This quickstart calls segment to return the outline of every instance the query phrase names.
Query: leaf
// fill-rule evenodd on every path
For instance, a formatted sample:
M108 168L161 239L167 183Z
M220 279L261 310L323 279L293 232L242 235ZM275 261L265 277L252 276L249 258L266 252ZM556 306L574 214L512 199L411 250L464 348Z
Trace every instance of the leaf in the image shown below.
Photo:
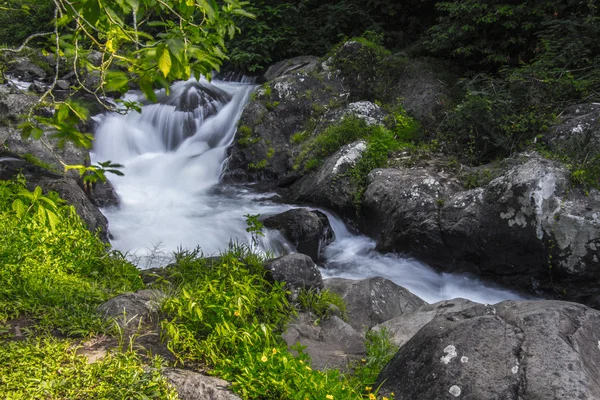
M165 78L167 77L171 69L172 64L169 50L166 48L164 48L162 53L159 57L158 62L158 66Z
M33 194L33 200L34 202L38 200L42 195L42 188L39 186L37 186L34 191Z
M57 225L59 224L60 220L60 218L52 211L47 209L45 210L46 212L47 218L51 229L54 230Z
M21 218L22 218L26 211L25 205L23 203L20 199L17 199L13 201L12 206L13 211L15 211L18 217Z

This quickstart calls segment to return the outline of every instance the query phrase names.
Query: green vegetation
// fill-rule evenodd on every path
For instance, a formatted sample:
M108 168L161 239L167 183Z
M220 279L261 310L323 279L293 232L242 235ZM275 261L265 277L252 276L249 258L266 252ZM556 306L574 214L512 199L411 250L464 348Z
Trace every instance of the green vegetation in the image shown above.
M23 316L35 316L38 328L48 330L56 329L66 335L85 336L105 331L106 328L95 310L98 305L119 293L140 289L143 285L136 268L118 254L107 253L105 245L86 229L72 207L65 206L56 194L43 195L38 187L33 193L26 190L22 180L18 182L0 181L0 258L2 262L0 273L0 323Z
M23 159L24 159L31 164L35 165L41 168L54 172L58 172L56 168L49 164L43 161L37 157L30 153L26 153L22 155Z
M313 313L317 317L317 321L325 319L338 312L342 318L342 319L347 320L347 316L346 305L343 299L337 294L329 290L325 290L318 292L313 289L308 290L302 290L299 292L297 300L301 311L306 312L308 311Z
M39 339L33 338L24 341L1 343L2 347L0 354L0 392L5 399L31 399L36 398L61 399L177 399L175 391L167 385L166 380L160 374L161 360L157 358L153 360L151 369L145 369L138 355L132 352L113 352L93 363L88 363L87 358L76 354L78 344L70 340L61 340L50 338Z
M250 126L246 125L242 125L238 127L238 133L240 136L237 142L240 147L243 148L249 147L259 142L261 138L254 136L254 130Z

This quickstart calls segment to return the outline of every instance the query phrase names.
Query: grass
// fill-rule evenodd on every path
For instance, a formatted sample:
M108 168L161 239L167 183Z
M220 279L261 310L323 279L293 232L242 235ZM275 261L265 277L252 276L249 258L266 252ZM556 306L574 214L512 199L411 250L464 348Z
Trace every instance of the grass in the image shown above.
M160 359L154 358L151 369L145 369L139 357L134 352L114 352L93 363L88 363L87 358L76 354L77 344L70 340L62 340L51 338L38 338L25 341L3 343L0 355L0 394L2 398L13 399L177 399L176 393L168 385L160 373L161 363Z
M159 373L163 364L160 358L147 359L129 350L116 349L93 364L75 353L82 338L92 338L100 334L117 334L107 327L96 311L98 305L124 291L135 291L144 287L137 269L117 254L110 253L95 235L86 230L72 207L64 205L57 195L26 191L23 179L15 181L0 181L0 298L0 398L40 398L99 399L138 398L175 399L176 395ZM180 364L187 368L201 370L229 381L233 390L245 399L354 399L373 398L377 392L364 389L375 381L377 370L367 361L356 366L353 375L344 375L337 370L317 371L312 369L307 355L298 347L291 353L281 336L286 324L295 315L298 305L291 304L283 282L270 282L263 266L265 260L244 244L233 244L220 257L204 258L199 250L180 251L162 279L153 285L169 295L162 305L160 322L163 339ZM303 293L302 307L324 318L334 305L343 311L345 306L339 297L326 291L321 293ZM28 322L23 341L9 335L12 322L20 317Z

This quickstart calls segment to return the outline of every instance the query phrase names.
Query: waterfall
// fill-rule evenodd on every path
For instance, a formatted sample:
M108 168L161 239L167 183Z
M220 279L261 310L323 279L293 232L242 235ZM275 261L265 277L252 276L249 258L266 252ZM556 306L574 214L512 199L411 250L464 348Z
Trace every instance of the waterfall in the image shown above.
M227 248L231 240L250 243L250 235L246 230L246 214L274 214L288 210L293 206L275 203L271 194L257 193L245 187L217 185L226 163L227 150L234 138L238 121L253 89L252 85L239 83L191 80L174 84L170 94L159 93L158 103L144 106L142 113L132 112L126 115L112 114L100 117L92 157L94 161L111 161L124 164L124 176L110 176L121 201L121 207L102 209L109 221L113 247L125 253L142 268L157 266L168 262L176 249L200 247L205 255L213 255ZM442 274L413 259L377 253L373 239L351 234L340 219L326 210L322 210L327 214L337 239L324 249L323 275L329 277L336 276L357 279L374 276L389 278L429 302L461 297L484 303L493 303L507 299L517 299L522 297L507 290L486 285L475 279L460 275ZM280 255L294 250L278 233L268 232L261 244L261 250ZM130 99L139 99L135 92Z

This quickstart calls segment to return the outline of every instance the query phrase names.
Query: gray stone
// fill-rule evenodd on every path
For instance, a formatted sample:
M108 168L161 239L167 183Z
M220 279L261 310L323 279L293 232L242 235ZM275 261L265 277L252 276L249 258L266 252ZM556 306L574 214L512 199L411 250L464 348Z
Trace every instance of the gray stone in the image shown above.
M334 234L326 215L317 210L310 211L306 209L293 209L283 213L268 217L263 220L264 227L278 230L283 234L286 239L293 243L299 253L305 254L311 257L314 262L318 262L321 249L330 243L334 240Z
M484 187L465 190L453 175L428 168L413 168L374 170L369 175L362 206L361 229L377 238L377 245L380 250L400 252L417 257L435 267L448 271L468 271L522 290L554 296L559 292L563 298L584 302L591 305L598 304L600 293L598 278L600 271L600 193L592 191L587 195L569 185L569 173L565 167L555 162L547 160L534 153L522 153L506 161L507 168Z
M366 353L365 340L364 336L338 317L332 316L317 326L309 314L300 314L296 320L288 325L284 334L282 335L289 347L299 344L307 347L303 350L310 356L313 368L321 370L335 368L346 369L350 362L363 358Z
M7 71L8 74L22 81L28 82L32 82L35 80L43 80L46 78L46 74L44 70L30 60L26 58L20 58L15 60L8 66Z
M458 312L477 305L477 303L464 299L455 299L438 302L434 304L427 304L411 312L397 316L373 327L372 330L377 332L386 331L389 336L390 341L397 347L401 347L407 342L425 325L435 318Z
M389 280L379 277L360 280L354 280L339 278L324 279L324 287L334 293L340 295L346 304L349 323L355 330L364 333L374 326L388 320L413 311L426 304L423 300Z
M367 147L366 142L362 140L344 146L331 156L327 158L318 170L307 175L295 183L290 189L289 201L302 202L308 202L329 208L345 216L355 216L354 196L358 188L347 172L359 161Z
M317 67L319 62L318 57L310 56L299 56L293 58L284 60L274 64L268 68L264 76L269 81L291 74L306 74L314 71Z
M380 374L374 386L381 386L380 395L388 395L393 391L397 399L502 399L528 400L547 399L563 400L600 398L600 336L600 312L578 304L554 301L521 302L517 301L506 301L493 306L478 305L456 313L435 318L425 326L402 347Z
M104 303L98 307L98 312L108 321L113 322L119 326L123 332L130 334L136 332L138 328L151 322L155 319L160 308L160 303L165 297L164 293L157 290L143 290L133 293L125 293L115 297Z
M269 271L269 275L273 280L286 283L288 288L295 292L300 289L322 289L323 283L320 271L309 256L297 253L288 255L269 261L265 264L265 268Z
M241 398L228 390L229 383L223 380L213 377L211 377L187 370L171 368L165 368L162 373L176 390L181 400L241 400Z

